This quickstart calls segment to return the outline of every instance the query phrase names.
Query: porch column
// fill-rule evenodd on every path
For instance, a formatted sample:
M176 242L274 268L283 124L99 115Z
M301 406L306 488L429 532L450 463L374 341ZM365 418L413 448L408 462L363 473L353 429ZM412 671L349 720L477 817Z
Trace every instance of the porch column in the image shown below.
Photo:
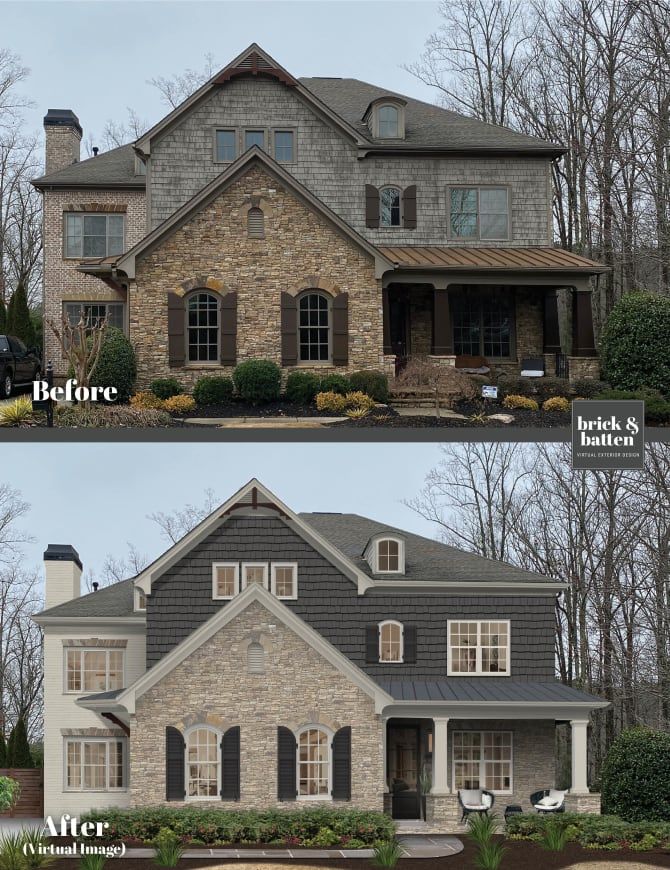
M588 794L587 771L587 738L588 720L571 720L571 742L572 746L571 757L571 766L572 772L570 792L578 794Z
M390 323L390 314L389 291L389 287L384 287L382 290L383 326L383 352L385 355L389 355L393 353L391 340Z
M382 718L382 751L383 767L384 789L385 794L389 792L388 775L388 759L387 755L388 753L387 742L388 720L387 718Z
M453 356L453 336L450 315L448 288L442 289L434 288L433 295L433 341L432 356Z
M558 305L557 290L550 288L545 291L544 298L543 318L544 336L544 340L543 353L548 354L560 353L562 349L561 346L559 324Z
M573 338L572 355L578 357L597 357L595 345L591 299L592 295L591 291L579 290L572 290Z
M448 775L448 726L449 718L433 718L433 760L432 783L431 794L436 795L443 795L451 793Z

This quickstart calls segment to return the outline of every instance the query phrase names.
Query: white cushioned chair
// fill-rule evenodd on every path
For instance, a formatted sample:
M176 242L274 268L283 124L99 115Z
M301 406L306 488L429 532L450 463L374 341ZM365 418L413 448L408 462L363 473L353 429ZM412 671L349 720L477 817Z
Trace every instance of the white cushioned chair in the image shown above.
M461 823L465 820L469 814L474 813L487 814L493 805L495 800L495 796L492 792L481 789L462 789L458 791L458 798L462 811Z
M565 812L565 796L567 791L552 789L544 789L533 793L530 797L530 801L533 807L540 813L560 813Z

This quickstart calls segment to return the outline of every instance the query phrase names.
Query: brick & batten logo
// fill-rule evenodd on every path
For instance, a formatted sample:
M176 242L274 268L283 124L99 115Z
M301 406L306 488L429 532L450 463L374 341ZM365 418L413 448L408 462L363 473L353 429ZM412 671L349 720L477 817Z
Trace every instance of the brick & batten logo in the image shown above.
M644 465L644 402L631 400L619 401L599 401L580 400L572 402L572 465L575 470L605 470L642 469Z

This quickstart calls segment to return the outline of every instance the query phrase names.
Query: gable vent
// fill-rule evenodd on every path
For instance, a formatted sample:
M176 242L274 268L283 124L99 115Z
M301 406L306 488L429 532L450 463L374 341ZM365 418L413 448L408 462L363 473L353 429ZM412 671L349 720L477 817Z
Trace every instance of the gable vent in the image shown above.
M239 63L238 68L243 69L271 69L271 66L265 59L254 53L245 58Z
M264 216L263 211L259 208L250 208L247 216L248 226L248 238L264 238Z
M265 671L265 652L261 644L257 642L252 642L247 649L247 669L249 674L263 674Z

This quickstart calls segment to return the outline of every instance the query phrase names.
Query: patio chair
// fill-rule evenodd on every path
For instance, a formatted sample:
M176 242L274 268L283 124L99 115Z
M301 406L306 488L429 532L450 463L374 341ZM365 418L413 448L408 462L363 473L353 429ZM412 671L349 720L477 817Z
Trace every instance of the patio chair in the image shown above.
M524 358L521 362L521 370L520 375L523 377L544 377L546 372L544 357L539 357L537 358Z
M495 797L493 793L489 791L481 789L463 789L458 791L458 798L462 811L461 824L472 813L488 814L494 803Z
M565 799L566 791L553 789L543 789L532 793L530 797L530 803L536 809L538 813L561 813L565 812Z

